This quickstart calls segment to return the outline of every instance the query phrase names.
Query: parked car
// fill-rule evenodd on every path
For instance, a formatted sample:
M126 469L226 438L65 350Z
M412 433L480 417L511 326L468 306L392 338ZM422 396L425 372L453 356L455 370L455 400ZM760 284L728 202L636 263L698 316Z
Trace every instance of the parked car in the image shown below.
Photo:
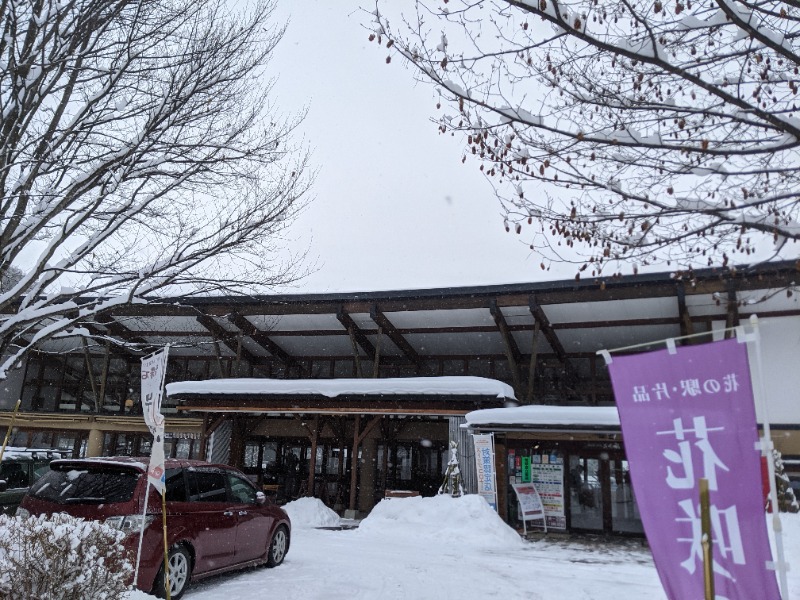
M237 569L264 564L271 567L281 564L289 549L291 526L289 517L282 509L272 503L238 470L229 466L190 460L168 460L166 464L166 501L170 595L173 600L180 598L190 581ZM77 517L104 521L128 533L123 543L135 561L143 517L145 525L137 588L162 598L166 596L163 565L163 540L160 496L154 489L150 490L147 511L143 511L147 482L146 471L148 458L112 457L53 461L48 472L33 486L22 502L18 514L24 516L64 512Z
M0 463L0 514L14 515L20 502L32 484L48 471L49 464L52 460L63 457L68 453L54 449L36 449L13 447L7 447Z

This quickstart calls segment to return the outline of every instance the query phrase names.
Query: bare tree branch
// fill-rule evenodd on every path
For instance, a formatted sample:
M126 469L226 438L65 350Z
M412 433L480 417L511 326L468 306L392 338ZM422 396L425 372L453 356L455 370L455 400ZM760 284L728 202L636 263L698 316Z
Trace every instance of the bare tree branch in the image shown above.
M789 246L800 240L800 174L800 119L797 96L800 85L800 55L796 46L800 32L800 10L794 3L727 0L687 1L598 0L441 0L430 4L417 0L414 15L399 14L392 3L379 1L370 17L370 39L403 56L421 79L436 85L445 104L435 121L443 134L461 133L467 143L463 160L473 156L492 183L507 213L506 229L527 233L531 246L555 260L574 260L598 274L612 264L644 265L662 261L683 268L751 261L771 255L798 256Z
M274 0L233 3L217 0L4 0L0 2L0 247L0 355L4 356L0 376L34 344L71 330L100 311L120 303L150 301L166 295L257 292L291 280L299 274L292 259L282 263L277 251L281 234L302 205L312 179L305 152L293 146L292 135L303 115L283 119L270 103L271 83L266 68L285 28L271 24ZM6 285L6 275L21 272Z

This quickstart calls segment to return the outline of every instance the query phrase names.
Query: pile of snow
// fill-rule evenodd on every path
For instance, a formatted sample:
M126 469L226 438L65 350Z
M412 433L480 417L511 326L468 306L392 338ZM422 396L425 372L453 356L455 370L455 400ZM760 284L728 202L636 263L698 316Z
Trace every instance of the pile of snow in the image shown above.
M305 497L288 503L282 507L289 515L293 529L297 529L323 527L337 527L341 525L341 520L337 513L330 509L319 498Z
M488 504L484 499L477 495L467 495L456 499L447 495L428 497L395 498L382 500L360 524L358 534L366 537L397 538L411 537L421 540L432 538L440 542L447 540L448 546L501 549L518 548L524 544L518 533L508 526Z

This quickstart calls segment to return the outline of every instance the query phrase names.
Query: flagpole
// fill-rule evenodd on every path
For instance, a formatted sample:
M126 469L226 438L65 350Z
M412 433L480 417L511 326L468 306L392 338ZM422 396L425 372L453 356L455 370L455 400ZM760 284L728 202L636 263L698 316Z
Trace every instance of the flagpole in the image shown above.
M761 412L763 427L763 433L760 445L761 452L766 458L770 488L770 502L772 509L772 525L776 546L776 563L772 566L777 570L782 599L788 600L788 586L782 534L782 527L780 519L775 478L775 469L773 453L774 445L772 441L768 408L765 398L763 386L763 373L761 352L759 322L757 315L751 315L750 323L753 328L753 335L746 341L752 341L754 346L756 366L755 379L756 385L755 396L757 405Z

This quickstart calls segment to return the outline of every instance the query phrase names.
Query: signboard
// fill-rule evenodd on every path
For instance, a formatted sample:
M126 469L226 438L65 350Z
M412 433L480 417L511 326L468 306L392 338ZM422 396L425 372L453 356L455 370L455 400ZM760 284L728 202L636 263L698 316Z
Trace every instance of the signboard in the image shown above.
M475 450L475 458L477 471L478 489L478 494L485 499L492 508L497 510L494 459L493 434L473 434L473 439Z
M531 480L539 493L543 505L548 527L560 529L566 529L566 521L564 491L564 465L560 462L534 462L531 466Z
M715 588L717 597L733 600L780 600L776 577L765 565L771 558L764 513L759 452L755 449L758 437L746 345L735 339L614 358L609 365L634 491L662 585L671 600L683 600L704 597L698 480L709 480Z
M523 456L521 460L521 477L522 483L531 483L531 456Z
M168 348L142 359L141 374L141 395L144 419L153 437L153 441L148 469L148 480L162 494L165 488L164 447L164 418L160 411L161 407L162 392L166 369L168 354Z
M541 498L534 485L530 483L524 484L513 484L513 488L519 502L520 508L520 516L521 520L545 520L545 513Z

